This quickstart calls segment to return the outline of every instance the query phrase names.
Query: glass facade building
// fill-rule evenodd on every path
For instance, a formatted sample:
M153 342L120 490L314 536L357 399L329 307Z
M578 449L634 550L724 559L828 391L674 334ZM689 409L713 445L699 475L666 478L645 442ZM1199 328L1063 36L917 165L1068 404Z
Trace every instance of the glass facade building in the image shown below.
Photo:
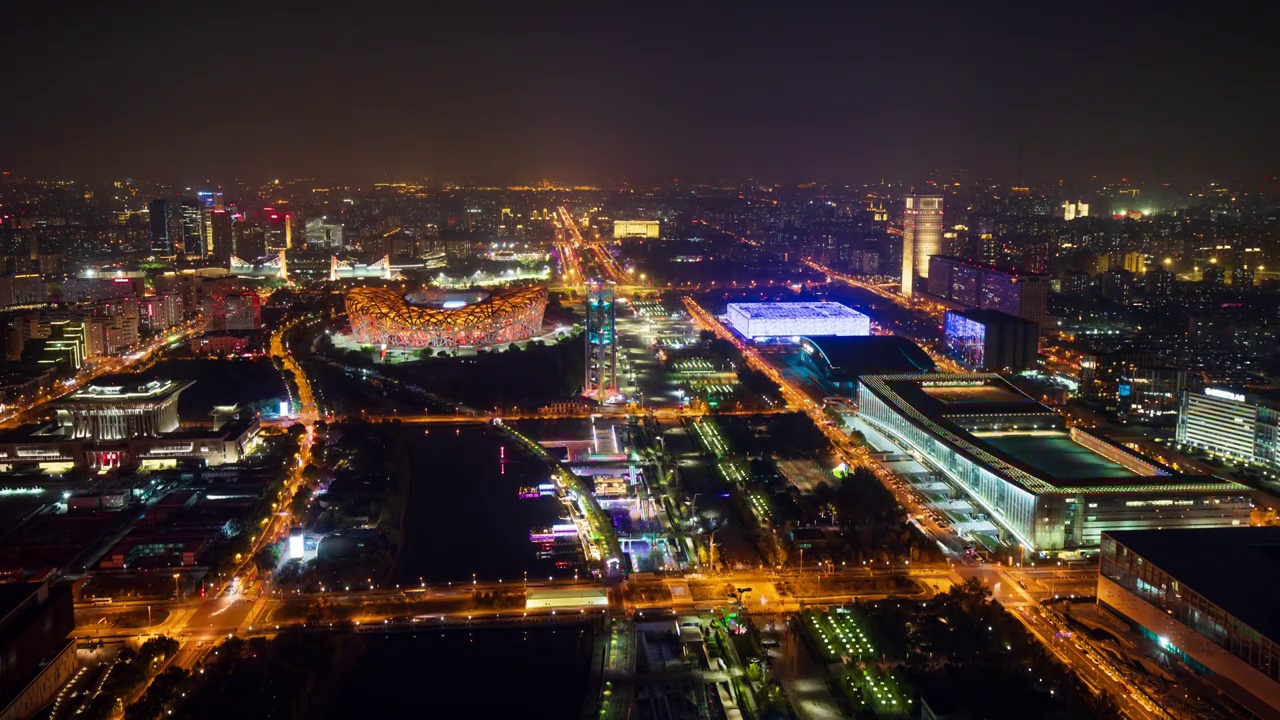
M1277 450L1277 440L1280 433L1280 404L1253 394L1220 388L1207 388L1200 392L1184 391L1181 398L1176 436L1178 442L1229 459L1258 467L1270 473L1280 473L1280 454Z
M1101 534L1110 530L1167 527L1218 527L1248 524L1250 508L1248 487L1214 478L1182 476L1115 443L1077 428L1067 431L1060 415L1016 390L994 373L959 374L865 376L858 385L859 417L942 477L999 528L1002 541L1041 551L1098 546Z
M1101 539L1098 590L1099 604L1135 623L1146 636L1202 674L1219 677L1212 682L1263 718L1280 716L1280 617L1273 612L1271 601L1280 589L1280 561L1273 549L1280 545L1280 527L1258 527L1235 529L1142 531L1107 533Z

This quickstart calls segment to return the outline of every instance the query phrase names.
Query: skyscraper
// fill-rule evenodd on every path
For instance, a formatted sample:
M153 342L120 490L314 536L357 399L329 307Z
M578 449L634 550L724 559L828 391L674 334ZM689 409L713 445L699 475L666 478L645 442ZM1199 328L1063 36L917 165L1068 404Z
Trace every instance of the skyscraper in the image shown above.
M233 236L231 218L230 214L225 210L213 209L208 215L208 222L209 228L207 244L216 259L223 262L227 261L233 253Z
M152 254L163 256L173 255L174 250L170 228L170 218L168 202L163 199L156 199L149 204L150 244Z
M942 196L913 194L906 197L904 214L903 233L902 294L907 297L912 297L915 278L917 274L927 279L929 275L929 257L941 254L942 232L943 200Z
M586 327L587 332L584 395L595 398L599 402L606 402L617 392L616 347L614 339L616 318L614 284L594 282L587 288Z
M180 204L180 222L182 238L182 251L188 257L200 258L207 254L204 231L204 206L198 200L186 200Z

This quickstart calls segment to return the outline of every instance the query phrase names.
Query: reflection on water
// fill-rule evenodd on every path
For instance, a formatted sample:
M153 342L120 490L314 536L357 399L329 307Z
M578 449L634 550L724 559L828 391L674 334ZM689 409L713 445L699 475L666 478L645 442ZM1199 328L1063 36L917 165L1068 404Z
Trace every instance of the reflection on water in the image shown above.
M520 497L522 490L550 482L550 469L493 428L478 425L434 426L406 431L422 434L412 441L413 482L407 513L405 546L396 575L396 582L407 583L471 580L473 572L480 580L520 579L526 571L530 577L572 576L581 561L580 547L572 541L542 545L531 542L530 532L555 526L566 511L554 496Z

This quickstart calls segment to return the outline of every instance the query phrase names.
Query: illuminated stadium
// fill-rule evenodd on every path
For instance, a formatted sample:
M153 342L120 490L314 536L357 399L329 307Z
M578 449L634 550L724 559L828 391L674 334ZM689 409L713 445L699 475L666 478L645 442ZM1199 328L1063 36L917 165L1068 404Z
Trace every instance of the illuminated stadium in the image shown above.
M542 287L528 287L493 292L478 290L452 292L425 290L402 294L391 288L354 288L346 294L346 306L353 334L358 342L392 348L412 349L423 348L451 348L492 345L526 340L539 333L548 298L547 290Z

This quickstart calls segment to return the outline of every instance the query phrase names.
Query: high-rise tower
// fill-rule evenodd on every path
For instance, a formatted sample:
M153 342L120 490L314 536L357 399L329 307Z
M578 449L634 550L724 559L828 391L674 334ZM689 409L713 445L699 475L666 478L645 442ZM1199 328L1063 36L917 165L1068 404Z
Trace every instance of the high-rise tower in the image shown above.
M200 258L207 254L203 204L195 200L188 200L181 203L179 215L182 239L182 251L188 257Z
M917 275L927 279L929 274L929 257L941 254L942 234L943 199L940 195L907 195L905 202L903 232L902 294L907 297L913 296L914 282Z
M588 286L586 302L586 353L584 394L601 402L607 401L617 393L617 363L615 339L616 316L614 282L601 283L596 280Z
M170 218L168 201L161 199L155 199L149 205L150 243L151 252L155 255L166 256L172 255L174 250L170 228Z

